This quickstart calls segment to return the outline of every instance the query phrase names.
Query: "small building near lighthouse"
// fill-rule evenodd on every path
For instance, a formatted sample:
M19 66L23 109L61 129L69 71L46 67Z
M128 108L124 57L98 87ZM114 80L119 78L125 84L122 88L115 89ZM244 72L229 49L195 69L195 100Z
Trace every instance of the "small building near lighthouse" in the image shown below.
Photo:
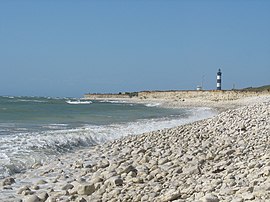
M221 69L219 69L217 73L217 90L221 90L221 78L222 72L221 74Z

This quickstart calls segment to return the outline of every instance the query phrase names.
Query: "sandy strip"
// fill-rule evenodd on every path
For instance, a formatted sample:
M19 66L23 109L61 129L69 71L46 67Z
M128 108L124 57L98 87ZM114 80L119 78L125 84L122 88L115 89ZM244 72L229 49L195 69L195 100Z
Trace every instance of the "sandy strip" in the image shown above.
M262 96L239 100L213 103L208 101L194 100L185 101L159 100L149 100L149 103L159 103L167 107L186 107L203 106L216 108L223 112L212 118L170 129L166 129L136 136L130 136L63 156L56 160L45 165L34 165L32 170L2 180L0 190L0 201L50 202L57 201L171 201L205 201L209 202L230 201L270 201L270 96Z

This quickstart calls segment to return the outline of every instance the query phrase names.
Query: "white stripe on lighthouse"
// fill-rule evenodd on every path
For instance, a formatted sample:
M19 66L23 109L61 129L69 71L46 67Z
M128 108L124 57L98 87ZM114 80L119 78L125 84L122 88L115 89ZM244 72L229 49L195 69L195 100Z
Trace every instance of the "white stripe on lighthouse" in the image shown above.
M221 87L221 83L217 83L217 87Z
M221 79L221 75L217 75L217 79Z

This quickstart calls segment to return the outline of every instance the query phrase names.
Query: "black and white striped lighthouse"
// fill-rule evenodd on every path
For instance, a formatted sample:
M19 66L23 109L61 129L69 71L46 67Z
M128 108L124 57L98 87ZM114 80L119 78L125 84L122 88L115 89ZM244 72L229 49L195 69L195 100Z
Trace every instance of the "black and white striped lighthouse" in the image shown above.
M217 73L217 90L221 90L221 76L222 74L220 68Z

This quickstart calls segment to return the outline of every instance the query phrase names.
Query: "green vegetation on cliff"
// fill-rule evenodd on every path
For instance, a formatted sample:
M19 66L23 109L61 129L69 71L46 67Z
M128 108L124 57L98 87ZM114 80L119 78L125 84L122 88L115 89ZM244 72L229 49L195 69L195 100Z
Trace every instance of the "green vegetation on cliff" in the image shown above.
M138 97L138 92L125 92L126 95L129 95L130 98L134 97Z
M256 87L250 87L242 89L244 91L270 91L270 85L264 85L266 86Z

